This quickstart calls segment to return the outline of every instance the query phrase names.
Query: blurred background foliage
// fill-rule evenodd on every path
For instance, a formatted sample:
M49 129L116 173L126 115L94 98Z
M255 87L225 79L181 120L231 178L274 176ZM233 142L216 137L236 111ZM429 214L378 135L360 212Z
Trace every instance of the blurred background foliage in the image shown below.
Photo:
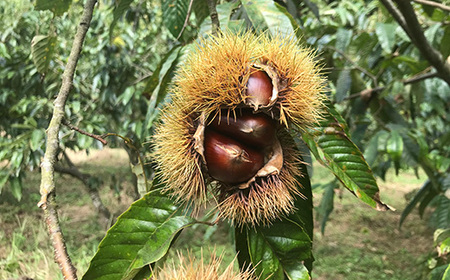
M286 0L271 1L255 0L219 1L217 8L222 29L228 28L233 30L252 29L257 33L264 32L294 34L305 44L316 50L323 65L323 73L329 80L329 98L347 122L352 139L364 153L366 159L378 178L384 179L388 170L393 169L398 175L410 168L418 174L422 169L428 179L421 188L411 193L407 207L403 210L400 225L416 207L422 217L426 208L433 209L429 224L436 229L435 240L438 251L433 261L431 276L441 277L448 267L450 208L450 86L429 63L380 1ZM198 38L206 36L211 33L211 21L206 0L149 1L139 0L98 1L76 72L73 87L66 109L66 121L88 132L100 135L111 132L131 138L136 147L146 149L146 142L152 133L152 123L158 118L159 108L166 101L169 84L184 55ZM48 125L55 96L60 87L62 73L69 53L77 22L84 2L61 0L48 7L48 1L9 0L0 3L0 195L11 194L19 201L28 187L22 183L28 170L38 169L45 146L45 129ZM427 4L413 3L415 13L427 41L447 62L450 52L450 16L447 10ZM76 170L64 150L89 150L102 148L101 143L64 127L60 133L61 143L60 172L69 172L64 166ZM334 198L342 187L337 180L314 186L314 192L324 192L316 213L324 232L327 219L332 214ZM84 182L90 191L93 202L102 203L95 194L99 184L94 172L77 177L74 172L68 173ZM112 147L125 147L121 141L110 137L107 144ZM126 149L132 163L139 155L136 150ZM434 1L449 7L449 1ZM139 197L137 188L133 198ZM148 177L152 173L149 166Z

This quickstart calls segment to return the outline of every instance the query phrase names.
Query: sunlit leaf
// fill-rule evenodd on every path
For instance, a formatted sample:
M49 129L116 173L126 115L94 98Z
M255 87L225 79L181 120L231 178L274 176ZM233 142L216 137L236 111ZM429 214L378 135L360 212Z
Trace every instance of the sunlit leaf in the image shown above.
M21 200L22 196L22 184L21 177L17 177L13 176L15 177L10 177L10 180L9 180L11 188L11 192L15 198L19 201Z
M189 226L193 223L193 219L182 214L180 209L166 196L161 194L158 189L149 193L139 200L132 204L130 208L120 216L114 226L110 229L105 237L100 244L97 252L91 262L88 270L82 279L110 280L117 279L131 279L145 266L155 262L163 257L169 249L171 243L176 235L184 228Z
M272 1L258 0L243 0L242 4L254 28L258 32L262 32L268 29L272 35L281 34L289 36L290 35L295 34L295 31L298 30L298 26L296 22L288 12L285 8L276 3Z
M36 151L37 149L41 147L42 141L45 137L45 134L43 130L39 129L34 129L31 135L30 143L30 147L32 151Z
M33 38L31 45L31 52L34 63L39 73L44 74L48 71L49 65L52 58L54 54L57 37L50 35L46 36L42 35L38 35Z
M60 16L66 12L69 8L72 2L72 0L36 0L35 7L36 10L49 10L53 12L55 16Z
M379 188L371 170L365 160L361 152L348 136L348 129L346 123L337 111L333 108L331 104L328 104L327 111L319 126L314 128L307 133L302 134L303 139L319 162L331 170L336 177L342 182L344 186L365 203L379 210L387 210L390 208L379 200Z
M382 48L386 53L391 53L395 44L395 36L396 24L390 23L378 23L377 22L375 31L377 35Z
M397 130L392 130L386 144L386 150L388 154L389 154L394 162L394 163L397 175L398 173L401 158L403 153L403 142L402 138Z

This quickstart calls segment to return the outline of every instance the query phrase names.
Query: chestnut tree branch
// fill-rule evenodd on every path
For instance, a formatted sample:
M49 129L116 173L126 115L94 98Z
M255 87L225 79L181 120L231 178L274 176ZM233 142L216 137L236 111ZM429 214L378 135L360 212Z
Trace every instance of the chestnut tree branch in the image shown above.
M391 0L381 0L386 7L396 20L402 27L410 38L413 43L419 50L425 59L437 70L438 76L450 85L450 63L446 61L446 60L439 51L432 47L430 43L427 40L418 21L414 10L409 0L393 0L397 3L398 9L396 10L391 9L393 5Z
M98 135L87 132L71 124L66 120L63 117L62 122L62 124L68 127L72 130L76 131L82 134L90 137L95 139L99 141L104 145L105 145L109 144L107 142L102 135Z
M216 1L218 0L208 0L208 7L209 9L212 26L212 35L215 36L219 35L220 31L220 24L216 7Z
M427 73L414 76L408 79L402 80L402 84L406 85L418 82L427 79L437 77L437 72L432 71ZM348 96L343 100L348 100L357 98L362 96L366 96L366 97L370 96L375 93L377 93L384 90L386 87L382 86L384 87L378 87L366 89L360 92L355 93Z
M445 11L450 11L450 7L445 5L444 4L432 1L424 0L412 0L417 3L426 5L434 7L441 9Z
M54 179L54 165L56 161L56 157L59 147L59 141L58 136L60 129L61 121L64 115L64 108L73 82L73 78L84 40L91 21L94 7L97 1L95 0L87 0L83 12L82 16L75 35L72 47L65 70L62 76L62 82L60 90L54 102L53 114L46 132L47 140L45 153L41 165L41 178L40 191L41 197L38 206L44 210L44 214L50 238L54 247L55 259L59 266L65 279L77 279L76 270L71 261L66 249L64 238L59 223L58 214L56 208L55 182Z

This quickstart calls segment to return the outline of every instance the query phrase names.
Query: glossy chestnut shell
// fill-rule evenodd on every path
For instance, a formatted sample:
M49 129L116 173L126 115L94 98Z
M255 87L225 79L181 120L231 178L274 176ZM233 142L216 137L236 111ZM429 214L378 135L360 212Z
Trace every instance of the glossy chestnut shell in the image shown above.
M272 80L271 79L266 72L259 70L254 69L254 70L250 75L247 84L247 89L246 93L248 102L254 104L265 106L269 104L272 96L273 88Z
M242 109L230 114L224 110L209 124L208 128L217 131L249 146L255 148L265 148L272 145L273 141L275 140L276 128L274 120L264 113L259 113L255 114L250 108L246 110Z
M205 129L204 146L204 153L205 159L210 176L215 179L222 182L232 184L236 184L250 180L264 164L264 158L263 153L249 147L215 131L210 129Z

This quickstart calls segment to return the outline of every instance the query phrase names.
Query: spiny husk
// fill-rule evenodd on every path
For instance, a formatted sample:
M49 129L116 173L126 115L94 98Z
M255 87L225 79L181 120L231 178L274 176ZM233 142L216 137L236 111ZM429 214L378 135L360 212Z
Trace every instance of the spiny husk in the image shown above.
M187 280L248 280L255 279L252 274L252 271L245 271L237 273L233 271L233 262L228 265L224 272L220 273L220 265L222 261L222 257L218 257L213 254L210 259L209 263L205 264L204 262L203 253L199 262L194 256L189 255L187 259L179 253L178 255L179 259L179 264L165 265L163 269L156 271L153 276L152 280L176 280L180 279Z
M226 186L222 186L218 188L219 196L221 203L217 206L220 212L219 217L223 219L229 219L238 226L247 225L255 226L260 224L265 225L269 224L276 219L287 215L295 210L294 203L294 196L300 196L302 200L307 198L301 194L301 185L297 185L298 183L296 177L301 176L299 165L303 163L299 160L300 156L299 152L294 148L292 141L290 141L286 131L282 130L280 134L281 145L283 148L283 167L280 173L261 178L251 183L247 189L240 189L235 187L230 189Z
M178 73L173 93L186 99L186 107L195 112L204 112L209 115L218 111L222 108L232 109L242 105L248 97L244 94L252 65L267 65L276 71L278 78L278 101L268 110L275 111L278 115L279 121L287 127L291 122L302 129L317 121L320 115L322 104L325 81L319 74L321 68L314 60L314 53L310 50L299 46L297 39L278 36L271 38L265 34L258 36L248 33L236 35L226 32L222 35L208 40L204 40L199 43L195 52L190 55Z
M279 121L287 126L291 122L302 130L320 119L323 99L323 93L325 85L325 79L319 74L321 68L314 60L315 54L312 50L298 47L298 41L294 38L283 38L279 36L272 39L262 35L260 42L259 52L257 56L260 57L261 63L270 66L277 71L280 83L279 88L279 97L276 106L280 111Z
M175 95L172 103L168 103L162 113L162 122L156 129L153 141L153 151L150 155L155 162L157 162L158 172L162 182L168 183L166 189L171 191L171 195L179 202L192 202L197 206L206 200L206 187L204 178L201 169L201 159L199 154L195 151L193 137L196 127L196 116L192 114L183 107L176 101L177 97Z
M210 180L202 158L195 150L195 132L200 122L199 117L219 115L222 109L229 109L232 113L236 108L251 107L247 103L246 87L252 67L274 69L270 74L278 77L276 81L277 97L268 107L254 108L262 110L277 120L286 128L291 128L290 124L301 130L309 126L320 118L320 110L322 103L321 94L324 88L324 81L319 74L320 68L314 61L314 54L310 50L299 47L296 39L279 37L269 38L267 34L256 36L250 33L236 34L225 32L221 35L200 41L195 51L188 56L185 62L178 71L172 87L172 101L162 111L161 123L157 125L151 157L157 164L162 181L176 200L183 202L192 202L196 208L206 200L206 180ZM230 188L222 188L228 192L219 191L219 206L221 218L229 218L238 224L264 224L293 211L294 196L298 191L296 185L298 155L288 147L283 147L285 154L283 167L280 173L256 180L246 195L243 191L230 191Z

